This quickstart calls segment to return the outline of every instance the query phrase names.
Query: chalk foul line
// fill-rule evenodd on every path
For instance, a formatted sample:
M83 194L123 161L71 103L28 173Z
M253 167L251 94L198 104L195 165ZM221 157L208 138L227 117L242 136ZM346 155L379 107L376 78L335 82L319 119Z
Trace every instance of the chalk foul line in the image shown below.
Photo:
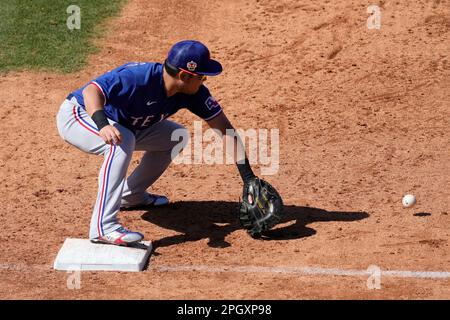
M412 278L435 279L450 279L450 272L444 271L418 271L396 270L384 270L375 266L370 266L367 270L316 267L301 267L283 266L273 267L251 266L219 266L197 265L169 265L149 266L148 271L167 272L197 272L220 273L257 273L312 276L310 275L346 276L350 276L365 277L375 275L379 275L383 277ZM52 266L48 265L38 265L22 264L0 264L0 271L37 272L48 272L53 270Z
M163 272L199 272L222 273L261 273L276 274L299 275L320 275L343 276L369 276L375 273L374 269L363 270L331 268L311 267L270 267L248 266L208 266L204 265L166 266L162 265L148 268L151 270ZM381 276L389 277L412 278L446 279L450 279L450 272L442 271L412 271L390 270L382 270L381 268L379 272Z

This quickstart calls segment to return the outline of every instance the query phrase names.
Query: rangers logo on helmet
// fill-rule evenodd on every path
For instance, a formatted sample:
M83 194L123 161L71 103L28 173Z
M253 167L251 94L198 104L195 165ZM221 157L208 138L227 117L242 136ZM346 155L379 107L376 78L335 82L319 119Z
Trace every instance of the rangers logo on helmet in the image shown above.
M197 63L193 61L191 61L187 63L187 69L190 71L195 71L195 70L197 67Z

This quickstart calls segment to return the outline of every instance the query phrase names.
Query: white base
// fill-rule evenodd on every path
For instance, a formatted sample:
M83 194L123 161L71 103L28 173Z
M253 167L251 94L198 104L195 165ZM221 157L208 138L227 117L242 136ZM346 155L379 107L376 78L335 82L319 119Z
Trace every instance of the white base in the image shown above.
M59 270L102 271L128 271L135 272L142 271L147 261L152 250L152 246L151 242L145 241L140 242L128 247L104 244L96 244L86 239L77 239L67 238L64 243L57 256L54 263L54 269Z

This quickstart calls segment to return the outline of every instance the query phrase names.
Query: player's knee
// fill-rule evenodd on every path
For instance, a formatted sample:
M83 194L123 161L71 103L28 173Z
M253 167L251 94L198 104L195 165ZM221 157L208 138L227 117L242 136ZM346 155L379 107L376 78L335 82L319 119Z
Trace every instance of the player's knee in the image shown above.
M121 136L120 150L121 148L125 154L131 155L135 151L136 140L134 135L130 130L124 129L126 130L120 130Z

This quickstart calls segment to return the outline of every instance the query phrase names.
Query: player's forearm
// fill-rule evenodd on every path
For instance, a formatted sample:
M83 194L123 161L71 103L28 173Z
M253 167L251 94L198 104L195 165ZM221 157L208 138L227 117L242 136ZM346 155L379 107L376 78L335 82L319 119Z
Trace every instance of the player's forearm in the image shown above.
M236 164L242 179L243 179L244 183L255 177L248 160L245 151L245 147L240 137L226 116L224 112L223 112L216 117L208 122L211 128L218 130L222 133L223 139L226 145L227 154L232 155L233 159Z
M226 147L227 153L231 156L232 156L235 163L243 163L246 158L246 154L244 145L240 137L237 133L233 128L230 128L227 135L226 133L223 137Z
M224 141L226 146L227 153L233 156L234 162L243 161L246 157L245 152L245 148L241 139L237 133L235 129L231 123L228 119L224 112L223 112L216 117L208 122L209 126L215 130L219 130L222 135Z
M91 84L86 87L83 91L83 96L86 110L89 115L95 123L99 131L104 127L109 125L107 118L104 111L104 107L105 99L103 95L95 85Z
M233 127L232 127L227 131L231 134L225 134L224 139L226 143L227 149L226 147L227 152L230 152L228 146L233 145L233 157L239 172L244 183L255 177L255 176L252 170L248 159L245 152L245 148L243 143L240 137L237 133Z
M226 129L223 136L226 146L227 153L233 156L233 159L237 167L241 177L244 183L255 177L250 165L249 161L246 155L245 147L241 138L237 132L232 125L228 122ZM232 146L232 148L229 147Z

